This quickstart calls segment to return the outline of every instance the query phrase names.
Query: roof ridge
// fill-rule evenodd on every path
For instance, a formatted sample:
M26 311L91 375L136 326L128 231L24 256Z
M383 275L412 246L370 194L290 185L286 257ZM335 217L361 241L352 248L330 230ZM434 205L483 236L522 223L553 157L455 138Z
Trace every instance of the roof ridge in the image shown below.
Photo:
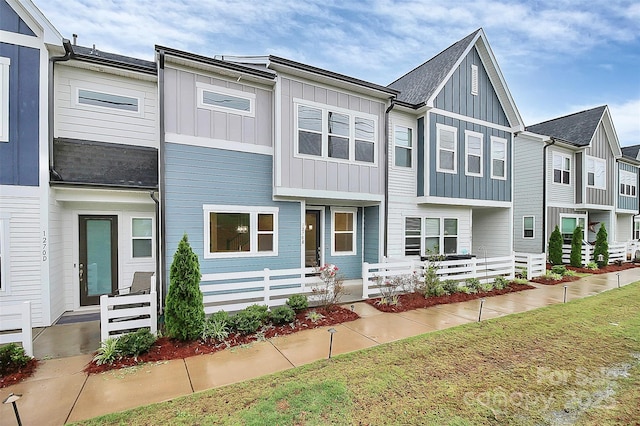
M557 117L533 124L526 127L532 127L558 120L564 119L581 114L596 110L600 108L607 108L607 104L595 107L572 113L564 115L564 116Z

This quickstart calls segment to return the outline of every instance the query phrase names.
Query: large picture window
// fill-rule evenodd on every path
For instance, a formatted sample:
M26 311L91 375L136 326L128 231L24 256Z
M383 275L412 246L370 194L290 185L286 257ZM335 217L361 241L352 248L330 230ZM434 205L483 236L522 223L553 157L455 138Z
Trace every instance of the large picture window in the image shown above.
M606 161L603 159L588 156L586 157L587 167L587 186L598 189L606 189Z
M405 244L404 248L405 256L412 256L436 254L456 254L458 251L458 218L422 217L405 217Z
M571 158L569 156L555 153L553 155L553 182L555 183L568 185L570 182Z
M579 226L583 229L583 235L584 237L586 217L582 216L577 216L561 215L561 224L560 228L563 238L564 244L571 244L572 239L574 230Z
M254 256L267 255L277 255L277 221L278 209L269 207L220 206L210 205L203 206L205 223L205 258Z
M356 254L356 216L357 210L353 209L332 209L332 255L352 255Z
M132 258L149 258L153 257L153 222L152 218L132 218Z
M465 162L465 171L466 175L482 177L483 173L483 135L477 132L465 131L465 149L466 153Z
M491 137L491 177L494 179L506 179L507 167L507 155L506 157L507 149L507 140L502 138Z
M9 77L10 59L5 57L0 57L0 142L9 142Z
M620 171L620 195L626 196L635 197L637 192L637 178L636 174L631 172L625 171Z
M456 173L457 171L457 128L440 124L436 124L437 132L437 172Z
M328 158L338 161L351 161L367 163L376 163L377 146L376 117L332 107L315 104L301 104L295 103L296 111L296 120L297 154L305 156L312 156Z

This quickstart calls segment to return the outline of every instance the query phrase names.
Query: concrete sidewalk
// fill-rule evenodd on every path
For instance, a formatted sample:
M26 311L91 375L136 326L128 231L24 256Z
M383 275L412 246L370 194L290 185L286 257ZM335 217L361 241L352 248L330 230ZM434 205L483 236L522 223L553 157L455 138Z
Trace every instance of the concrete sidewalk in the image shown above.
M91 359L91 354L42 361L34 376L16 385L0 390L0 397L3 401L11 392L23 395L17 404L24 425L59 425L166 400L288 369L327 358L329 342L328 327L323 327L234 348L212 354L150 364L88 376L81 371ZM333 351L335 355L358 350L420 334L478 321L480 300L431 307L393 314L383 313L363 302L354 303L354 307L361 319L333 327L338 331L334 336ZM564 285L540 286L532 290L487 298L483 305L482 320L526 311L563 302ZM618 273L591 276L567 284L567 301L590 296L618 286ZM619 272L620 286L640 280L640 267ZM3 426L15 424L15 418L10 404L1 404L0 411Z

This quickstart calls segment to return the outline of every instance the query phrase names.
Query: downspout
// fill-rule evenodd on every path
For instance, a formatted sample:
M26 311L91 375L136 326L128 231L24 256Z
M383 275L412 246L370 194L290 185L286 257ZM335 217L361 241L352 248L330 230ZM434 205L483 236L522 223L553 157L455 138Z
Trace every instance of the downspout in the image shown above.
M71 43L69 39L63 39L63 46L65 50L65 54L63 56L51 57L49 60L49 68L48 73L49 73L48 96L49 100L48 117L48 149L49 169L50 173L60 179L60 176L54 169L53 147L54 133L54 64L57 62L62 62L70 60L73 54Z
M166 249L164 237L166 229L165 216L163 207L166 203L165 196L165 151L164 146L165 142L164 93L164 77L165 55L164 49L158 52L158 79L159 101L159 130L160 134L159 145L159 164L158 168L159 178L159 192L160 198L158 207L159 211L159 252L160 258L159 262L160 274L159 280L162 291L158 294L166 294L168 288L168 284L165 276L166 266L166 261L165 257ZM164 300L160 300L159 306L160 314L164 309Z
M390 168L389 159L389 151L390 147L389 142L389 132L390 128L389 121L389 114L395 105L394 98L392 98L389 106L385 112L385 167L384 179L385 193L384 206L383 249L383 255L386 259L388 252L388 223L389 201L389 166Z
M546 197L547 172L546 169L547 160L546 153L547 148L555 144L556 140L553 138L551 138L551 142L546 144L543 148L543 172L542 174L543 178L542 183L543 187L542 202L543 211L542 218L542 229L543 233L542 246L542 253L546 253L546 239L547 235L546 228L546 218L547 214Z
M159 307L160 313L162 313L163 309L161 301L163 300L163 289L161 285L160 274L161 269L160 266L160 243L159 245L160 237L160 226L159 222L160 212L160 201L155 195L155 191L150 191L149 194L150 198L154 201L155 205L155 214L156 218L155 222L156 242L155 250L156 262L155 268L156 284L156 290L158 301L157 307Z

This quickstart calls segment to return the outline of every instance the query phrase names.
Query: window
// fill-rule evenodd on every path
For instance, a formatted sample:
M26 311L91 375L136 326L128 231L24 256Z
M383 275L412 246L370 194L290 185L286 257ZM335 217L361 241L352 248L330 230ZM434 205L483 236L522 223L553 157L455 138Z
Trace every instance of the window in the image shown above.
M201 83L196 83L198 98L198 108L202 108L254 117L255 94L213 85Z
M394 149L395 165L399 167L412 167L412 147L413 143L412 134L412 129L407 127L399 126L395 126L394 137L395 151Z
M478 79L478 66L472 64L471 67L471 94L474 95L478 95L478 88L479 84Z
M210 258L277 255L277 219L278 208L264 207L224 206L204 205L205 235L204 241L205 243L204 258Z
M0 57L0 142L9 142L9 74L10 58Z
M553 153L553 182L561 184L570 184L570 175L571 161L570 157L561 154Z
M437 132L437 171L451 173L456 173L457 169L457 130L456 128L440 124L436 124Z
M634 239L636 240L640 240L640 222L635 222L634 220Z
M587 165L587 186L592 187L598 189L606 189L606 161L603 159L588 156L586 157Z
M506 139L499 138L495 137L491 137L491 177L494 179L506 179L506 171L507 165L506 161L507 141Z
M413 256L433 254L455 254L458 250L458 219L454 218L433 218L405 217L405 256Z
M152 245L153 231L153 220L150 218L132 218L132 258L149 258L153 257Z
M585 228L585 217L581 216L561 216L561 224L560 228L565 245L566 244L571 244L571 242L575 228L579 226L584 230Z
M466 175L477 176L482 176L483 172L482 162L483 148L483 134L465 130L465 148L466 152L465 171Z
M297 138L297 153L302 155L324 157L342 161L352 161L370 163L376 163L376 119L372 116L368 117L338 108L322 106L296 104Z
M624 196L628 196L635 197L637 190L637 178L636 174L631 172L625 171L620 171L620 194Z
M332 209L332 255L352 255L356 254L356 215L357 211L354 209Z
M78 96L77 100L78 104L107 108L115 109L124 111L139 112L139 99L131 97L108 93L82 89L78 89L77 92Z
M534 238L534 231L535 225L534 226L535 219L534 221L534 216L524 216L523 219L523 238L527 239Z

